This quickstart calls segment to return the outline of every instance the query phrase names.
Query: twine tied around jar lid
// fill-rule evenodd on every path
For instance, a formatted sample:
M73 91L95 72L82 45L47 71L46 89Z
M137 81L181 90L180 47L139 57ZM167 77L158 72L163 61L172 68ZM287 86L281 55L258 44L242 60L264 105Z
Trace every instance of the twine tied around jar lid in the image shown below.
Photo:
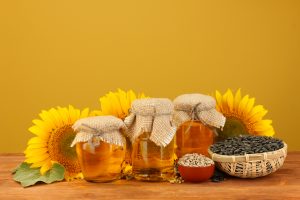
M72 125L73 130L77 132L77 133L71 145L72 148L76 143L83 142L87 142L83 145L83 149L86 150L88 145L91 152L94 153L96 147L100 145L100 141L103 141L112 144L120 146L125 146L126 142L125 138L119 130L126 130L126 127L122 120L113 116L98 116L94 117L90 117L77 120L73 126Z
M144 99L138 99L132 102L130 113L125 119L124 122L127 127L127 134L131 139L132 142L136 140L142 133L146 132L150 132L150 140L154 142L156 145L164 147L168 145L172 140L176 132L176 127L172 125L172 118L173 106L172 102L168 99L164 98L148 98Z
M175 98L174 103L174 108L175 110L173 116L173 121L177 127L183 123L187 121L199 121L206 125L217 128L223 128L225 124L226 118L219 112L215 109L216 105L215 99L210 96L201 94L185 94L179 96Z

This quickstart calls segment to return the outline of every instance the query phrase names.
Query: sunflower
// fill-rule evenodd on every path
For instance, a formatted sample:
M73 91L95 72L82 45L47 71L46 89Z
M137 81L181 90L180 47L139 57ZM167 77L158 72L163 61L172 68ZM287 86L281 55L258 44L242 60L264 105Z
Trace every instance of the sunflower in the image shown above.
M247 95L242 97L241 91L239 88L234 95L232 90L228 89L224 95L222 96L218 90L215 95L217 103L217 108L226 118L226 122L222 132L220 130L220 137L224 138L232 136L247 134L253 135L270 136L274 136L274 130L272 125L272 121L268 119L262 119L267 114L267 110L261 105L255 105L255 98L251 98Z
M101 109L93 112L93 115L112 115L117 117L123 119L128 116L130 107L131 107L131 103L136 99L145 98L147 97L143 94L145 93L136 94L133 90L125 91L119 89L115 92L110 92L105 95L99 99Z
M39 115L40 119L33 120L34 125L28 130L36 136L28 140L28 145L25 151L24 151L26 159L25 162L30 163L32 168L40 168L40 172L42 175L50 169L51 169L53 163L57 162L65 167L65 180L71 180L74 178L83 178L81 172L80 166L77 157L76 152L74 147L69 147L74 138L76 134L73 130L72 126L77 119L88 117L89 113L89 109L87 108L82 111L71 106L68 107L63 107L52 108L47 111L43 110Z

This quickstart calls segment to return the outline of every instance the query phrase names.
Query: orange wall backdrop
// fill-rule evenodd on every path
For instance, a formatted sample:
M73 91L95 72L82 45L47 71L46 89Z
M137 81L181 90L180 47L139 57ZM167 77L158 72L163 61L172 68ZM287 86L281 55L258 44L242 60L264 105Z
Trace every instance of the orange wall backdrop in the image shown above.
M27 129L32 125L31 120L37 117L40 110L59 105L64 106L70 104L80 108L88 106L94 109L99 107L98 98L107 92L118 88L133 89L151 96L172 98L183 93L196 92L213 94L216 88L224 92L228 87L233 89L242 88L242 92L256 97L257 103L262 104L269 110L267 117L273 119L277 137L284 139L288 144L290 150L300 150L300 128L299 124L300 108L299 80L300 68L300 0L254 0L250 1L236 0L203 1L199 0L178 1L174 0L130 1L100 1L76 1L2 0L0 4L0 65L1 69L0 88L1 95L0 102L0 152L22 152L25 148L28 139L33 136Z

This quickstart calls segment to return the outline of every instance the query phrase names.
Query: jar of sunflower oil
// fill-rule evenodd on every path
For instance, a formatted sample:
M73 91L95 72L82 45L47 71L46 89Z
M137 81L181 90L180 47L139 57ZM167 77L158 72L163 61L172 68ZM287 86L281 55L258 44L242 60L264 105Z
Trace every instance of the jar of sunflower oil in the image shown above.
M197 153L208 156L208 150L209 146L213 144L216 133L216 128L220 128L222 129L225 123L225 117L215 109L216 103L214 98L210 96L199 94L185 94L175 98L174 103L174 110L173 119L174 123L177 127L176 138L176 154L179 158L186 154L191 153Z
M120 178L121 174L122 166L124 163L126 147L126 141L123 132L126 127L122 120L117 118L113 116L99 116L95 117L84 118L79 120L73 125L73 129L77 132L76 136L72 144L72 146L76 145L76 150L78 158L82 171L85 180L93 182L107 182L115 180Z
M176 131L176 127L171 124L173 108L173 104L169 99L159 98L148 98L146 99L141 99L133 101L130 114L124 121L128 129L127 133L132 142L132 172L133 176L136 180L147 181L166 181L172 178L174 174L174 138Z

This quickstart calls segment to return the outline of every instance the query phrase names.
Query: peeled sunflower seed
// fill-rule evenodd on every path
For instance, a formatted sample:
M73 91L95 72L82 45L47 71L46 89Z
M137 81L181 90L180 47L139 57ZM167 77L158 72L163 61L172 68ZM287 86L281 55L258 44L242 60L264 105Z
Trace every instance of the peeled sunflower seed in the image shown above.
M195 153L191 154L186 154L182 157L179 159L178 164L182 166L195 167L204 167L209 166L214 164L214 161L203 155Z

